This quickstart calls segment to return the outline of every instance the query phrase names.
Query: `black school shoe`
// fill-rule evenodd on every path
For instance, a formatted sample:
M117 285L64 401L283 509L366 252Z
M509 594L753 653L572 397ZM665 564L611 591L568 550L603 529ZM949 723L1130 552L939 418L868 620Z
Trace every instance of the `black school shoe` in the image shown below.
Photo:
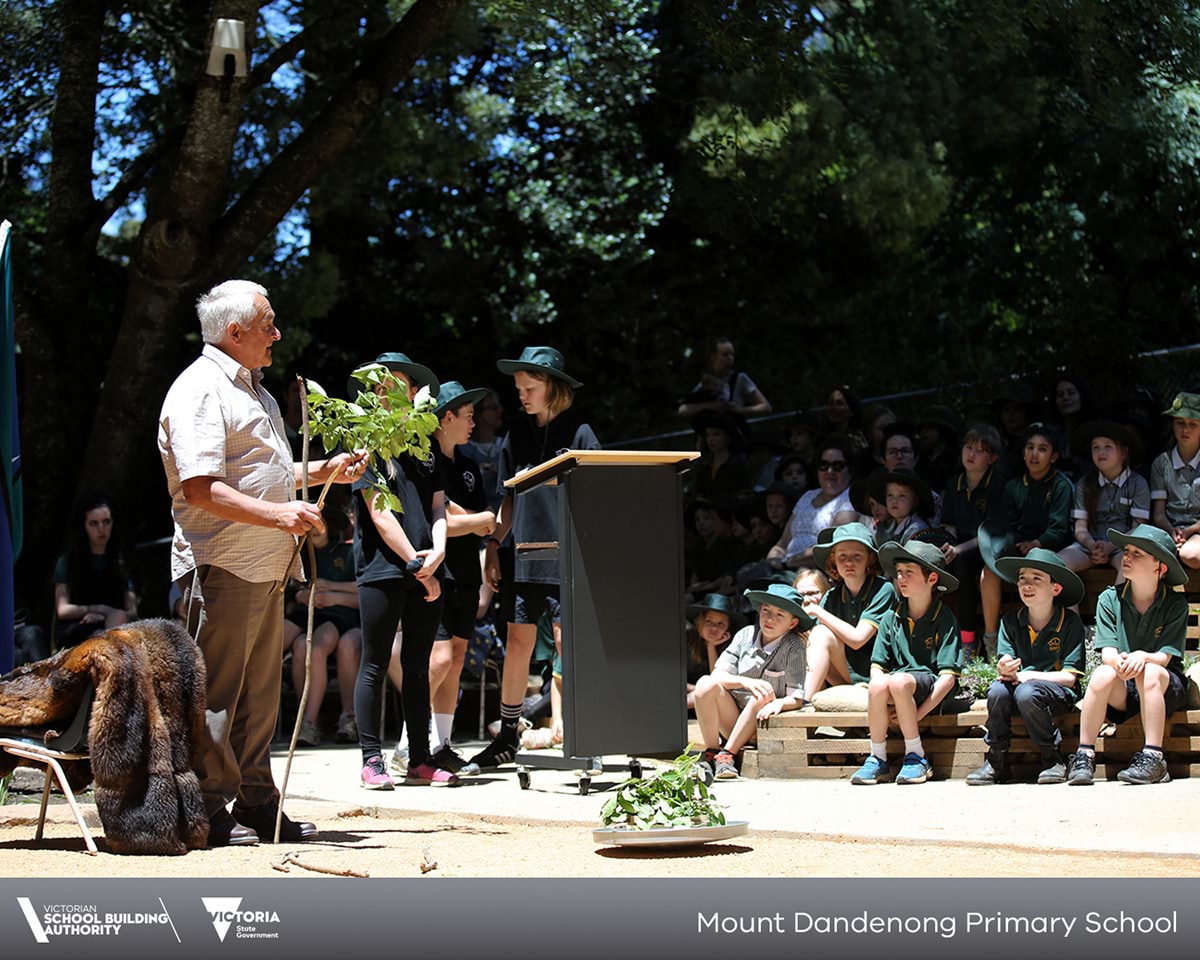
M1118 779L1127 783L1140 785L1171 782L1165 759L1161 753L1143 751L1135 754L1131 760L1129 767L1118 774Z
M270 843L274 841L276 818L278 807L276 803L268 803L255 807L245 807L235 804L233 810L233 818L239 823L254 830L262 842ZM311 839L318 834L317 827L312 822L294 821L284 814L280 828L280 840L286 842L299 842Z
M1093 785L1096 766L1095 755L1076 752L1069 757L1067 769L1067 779L1068 785Z
M253 845L259 843L259 835L253 828L239 823L226 809L222 808L219 811L209 816L209 829L208 844L210 848L230 846Z

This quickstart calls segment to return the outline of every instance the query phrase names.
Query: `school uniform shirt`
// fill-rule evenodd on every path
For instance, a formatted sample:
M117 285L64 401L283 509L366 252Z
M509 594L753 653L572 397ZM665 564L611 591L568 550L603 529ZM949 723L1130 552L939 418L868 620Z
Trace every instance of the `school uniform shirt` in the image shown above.
M914 513L899 521L892 518L882 522L877 526L875 534L876 546L881 548L884 543L893 541L903 544L908 542L914 535L929 528L929 522Z
M415 551L432 548L432 501L434 493L446 489L440 461L432 452L426 461L408 454L390 460L392 476L385 476L386 487L400 500L403 511L394 515ZM405 572L406 563L385 543L370 515L372 509L361 494L378 475L369 467L365 474L353 484L356 518L354 540L354 553L358 584L363 584L415 576ZM434 574L440 579L443 575L443 563Z
M935 596L929 608L921 618L909 618L907 601L903 599L885 615L879 629L871 658L872 669L878 668L886 672L949 674L957 676L961 668L961 647L956 617L947 605Z
M998 656L1006 655L1022 660L1022 669L1046 672L1065 670L1082 677L1085 671L1084 628L1079 615L1056 604L1048 624L1040 632L1030 626L1028 608L1023 606L1006 613L1001 621L997 648ZM1078 697L1078 684L1072 689Z
M718 658L713 672L722 671L742 677L767 679L771 683L777 698L802 695L807 669L807 652L803 640L797 634L790 632L772 643L764 644L757 623L741 628Z
M538 425L535 418L525 413L515 415L501 446L497 472L497 492L505 496L515 495L504 483L521 471L543 463L571 449L599 450L600 444L591 428L572 407L549 421L544 427ZM558 542L559 536L559 486L543 484L516 497L513 507L512 533L516 543ZM559 583L559 567L557 559L530 559L517 554L514 581L553 584Z
M1009 482L1005 487L1002 515L1008 527L1014 531L1018 542L1037 540L1044 549L1058 551L1074 540L1070 517L1074 491L1069 480L1053 466L1046 476L1035 482L1027 471L1020 477Z
M1111 528L1127 534L1133 529L1135 522L1147 522L1150 518L1150 486L1144 478L1127 468L1115 480L1109 481L1101 474L1097 475L1098 489L1094 511L1090 517L1085 505L1085 481L1076 486L1072 516L1074 520L1087 520L1089 533L1097 540L1108 540L1107 531Z
M1001 516L1004 489L1007 479L993 466L988 469L974 488L970 488L966 472L962 471L948 482L942 498L942 526L953 527L959 542L963 542L976 538L980 524L985 520Z
M1188 605L1185 595L1171 590L1160 583L1154 602L1144 614L1139 614L1133 603L1131 585L1127 582L1119 587L1114 585L1103 591L1097 601L1094 643L1097 650L1106 647L1114 647L1120 652L1144 651L1149 652L1167 652L1171 657L1167 668L1181 675L1183 671L1182 661L1186 640Z
M877 634L885 616L896 604L897 598L892 582L878 575L865 582L858 595L853 595L844 583L837 583L823 596L821 604L824 609L853 626L866 621L876 628ZM869 682L871 658L874 646L874 638L857 649L845 647L846 660L850 670L852 683Z
M1164 500L1167 519L1176 527L1188 526L1200 519L1200 452L1193 458L1186 462L1181 459L1178 448L1174 447L1169 453L1160 454L1153 462L1150 481L1150 500Z
M489 509L482 473L476 461L465 453L461 447L456 447L452 458L446 457L437 447L434 452L440 461L445 482L445 499L472 513L479 513ZM445 566L449 577L457 588L471 589L480 586L482 579L479 553L482 539L477 533L447 538Z

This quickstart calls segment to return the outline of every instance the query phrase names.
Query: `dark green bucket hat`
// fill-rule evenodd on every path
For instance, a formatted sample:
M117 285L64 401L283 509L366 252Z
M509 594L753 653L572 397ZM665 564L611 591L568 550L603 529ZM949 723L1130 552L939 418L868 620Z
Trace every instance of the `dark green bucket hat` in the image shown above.
M763 604L772 605L784 610L799 619L798 631L808 631L816 624L816 620L803 609L803 598L794 588L785 584L772 583L763 590L746 590L744 594L757 611Z
M1125 447L1129 453L1127 467L1133 468L1141 461L1143 450L1142 442L1136 431L1131 426L1106 419L1087 422L1078 427L1070 436L1070 446L1075 455L1090 462L1091 458L1091 444L1098 437L1106 437Z
M736 609L735 602L731 597L717 593L711 593L704 596L699 603L688 605L686 609L687 619L692 620L706 612L710 611L724 614L729 618L731 634L735 633L748 623L748 618Z
M1085 587L1080 577L1066 565L1064 561L1054 552L1043 548L1034 548L1025 556L1007 556L996 559L996 568L998 575L1009 583L1017 584L1020 568L1032 568L1045 573L1055 582L1061 584L1063 589L1055 601L1067 608L1079 603L1084 597Z
M879 560L885 574L889 579L895 577L895 565L899 562L910 562L918 564L927 571L939 574L935 589L942 593L951 593L959 587L959 581L945 568L945 561L941 550L933 544L912 540L905 546L893 540L882 545L879 550Z
M1121 548L1132 545L1153 556L1168 567L1168 571L1163 578L1163 583L1169 586L1177 586L1187 583L1189 576L1179 559L1177 548L1172 537L1160 528L1144 522L1129 533L1123 533L1111 527L1107 532L1110 542Z
M878 554L871 532L864 524L857 522L853 522L822 530L818 537L818 543L812 547L813 556L819 568L824 569L833 550L838 544L848 542L855 542L864 546L873 554ZM820 537L829 532L828 540L822 541Z
M512 375L518 372L542 373L563 381L573 388L578 388L583 385L565 372L565 358L558 350L547 346L525 347L517 360L497 360L497 368L506 375Z
M1175 397L1171 405L1167 410L1163 411L1163 415L1175 418L1183 418L1200 420L1200 394L1185 392L1180 392Z
M909 487L916 496L918 501L915 511L919 517L928 519L933 516L936 506L934 495L927 482L915 472L906 468L900 468L895 471L875 470L868 479L867 494L881 504L886 504L886 488L889 483L901 484Z
M487 388L476 388L468 390L458 381L453 380L442 384L437 395L439 403L433 412L440 418L448 411L456 410L463 405L476 403L489 393Z
M386 352L380 354L375 360L356 366L355 372L376 365L383 366L389 370L403 372L418 386L427 386L431 397L439 397L440 382L430 368L412 361L406 354L399 352ZM365 388L362 382L351 376L348 381L348 394L352 398Z

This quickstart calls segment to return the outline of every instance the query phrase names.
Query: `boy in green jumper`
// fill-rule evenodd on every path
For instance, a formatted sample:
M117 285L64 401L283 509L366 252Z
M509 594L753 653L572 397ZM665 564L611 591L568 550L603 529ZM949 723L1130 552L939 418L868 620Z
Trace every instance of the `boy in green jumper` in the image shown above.
M1024 475L1008 482L1004 491L1000 520L986 520L979 528L980 546L985 565L981 583L981 593L985 609L1000 610L1001 580L994 568L994 561L1004 555L1026 555L1035 547L1057 552L1074 540L1071 512L1074 496L1072 484L1055 466L1065 444L1056 427L1034 422L1024 432ZM995 647L996 637L988 624L983 640L990 656Z
M894 705L896 718L905 742L905 757L895 781L899 784L925 783L932 771L920 738L918 723L954 690L962 661L956 618L938 595L955 591L959 582L946 570L940 549L931 544L915 541L903 546L892 541L880 547L879 560L885 574L893 578L901 601L883 617L871 658L871 677L868 690L868 716L872 754L850 780L855 784L877 784L892 774L885 751L890 706Z
M1011 740L1011 721L1014 707L1025 723L1030 739L1041 752L1043 768L1036 781L1041 784L1064 783L1067 770L1059 749L1062 737L1055 720L1072 709L1078 697L1078 683L1085 665L1084 630L1079 615L1068 608L1078 604L1084 595L1084 583L1055 553L1035 547L1026 557L1004 557L996 565L1008 581L1016 583L1023 606L1004 615L999 632L998 679L989 686L985 741L989 748L985 763L967 776L968 785L983 785L1004 782L1008 779L1008 752Z
M1186 640L1188 606L1185 596L1168 588L1188 581L1171 535L1150 524L1142 524L1126 535L1112 528L1108 532L1110 541L1123 550L1122 567L1127 582L1102 591L1096 607L1095 645L1101 652L1102 664L1093 672L1083 701L1078 751L1069 759L1068 782L1072 785L1091 785L1096 767L1094 743L1105 716L1117 724L1139 710L1146 743L1117 778L1131 784L1166 783L1170 779L1162 749L1166 718L1187 704L1181 661Z

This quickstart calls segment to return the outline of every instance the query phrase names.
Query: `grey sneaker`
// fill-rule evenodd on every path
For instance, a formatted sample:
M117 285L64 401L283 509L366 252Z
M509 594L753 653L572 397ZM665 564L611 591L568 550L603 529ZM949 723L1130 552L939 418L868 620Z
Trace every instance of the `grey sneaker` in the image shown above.
M318 726L307 720L303 720L297 740L298 745L314 747L320 745L322 741L322 735Z
M354 717L343 712L339 717L336 728L335 737L335 742L340 743L354 743L358 741L358 728Z
M715 763L714 768L714 778L717 780L730 780L739 778L734 756L730 752L723 750L716 754L714 759Z
M1139 785L1170 782L1170 776L1163 754L1143 751L1133 755L1129 766L1118 774L1118 779L1124 782Z
M1067 766L1067 781L1069 785L1093 785L1096 767L1096 762L1094 754L1084 754L1080 752L1076 752L1069 758Z
M400 774L406 774L409 762L409 756L407 748L402 748L398 743L391 757L389 766L391 771Z

